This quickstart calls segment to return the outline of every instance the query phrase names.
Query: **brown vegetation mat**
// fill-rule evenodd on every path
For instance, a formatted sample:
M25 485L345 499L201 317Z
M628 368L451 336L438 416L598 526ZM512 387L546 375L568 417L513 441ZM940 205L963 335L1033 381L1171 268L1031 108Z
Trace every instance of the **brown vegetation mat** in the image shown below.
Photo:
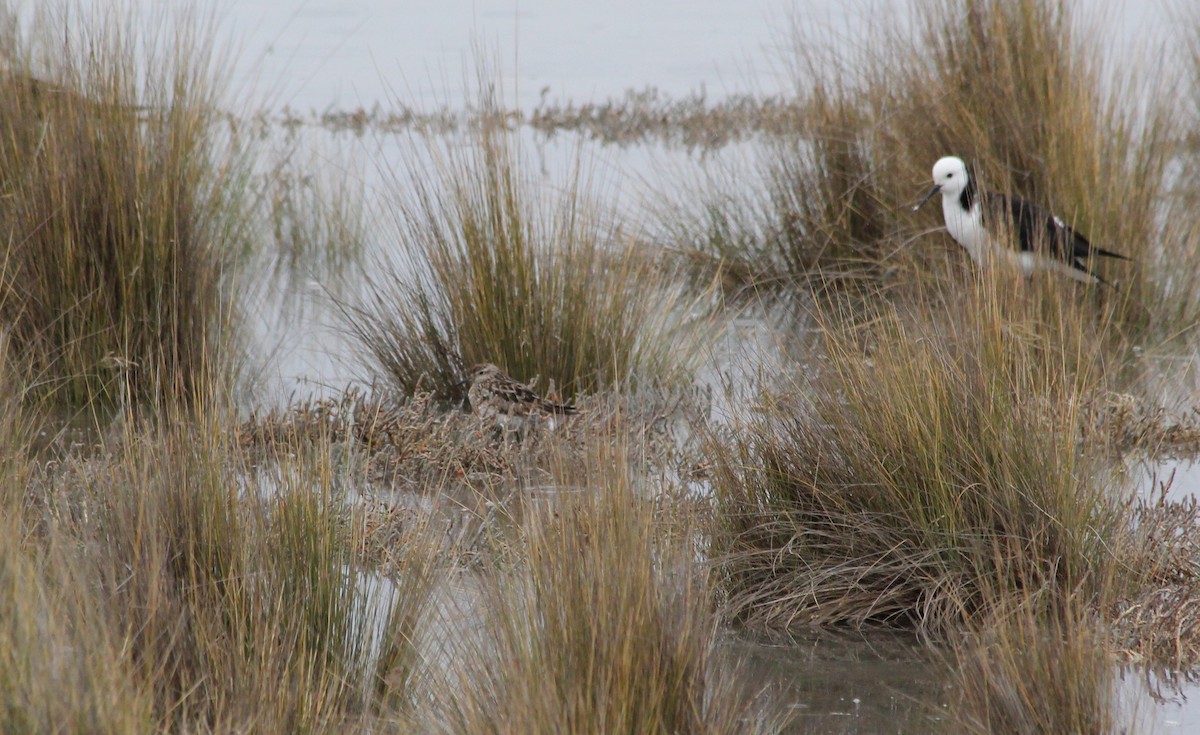
M1140 500L1134 509L1136 528L1135 544L1131 564L1140 565L1129 572L1146 580L1130 597L1119 600L1112 611L1115 647L1121 656L1132 662L1165 667L1176 672L1185 672L1200 666L1200 508L1195 497L1176 500L1167 498L1170 482L1166 482L1154 500Z
M648 390L636 396L591 396L578 403L579 412L553 430L535 429L524 435L503 435L471 414L445 405L426 392L400 402L353 389L341 397L324 399L251 417L237 427L238 443L253 461L270 460L278 451L295 451L296 447L335 445L362 451L368 481L384 489L428 494L460 482L482 488L508 480L533 478L537 471L546 472L548 458L581 451L598 440L634 439L643 452L641 459L652 467L688 470L696 459L678 435L703 408L704 397L696 392L673 395Z
M501 434L471 414L446 405L427 393L397 401L353 389L343 396L316 401L250 418L237 427L237 440L250 464L267 464L306 448L330 448L336 463L356 479L359 495L351 516L363 531L361 558L384 572L404 549L399 543L415 525L438 524L446 553L459 559L475 557L487 545L489 554L503 553L502 542L497 543L497 529L521 516L524 505L573 489L564 485L563 466L584 465L598 445L638 446L640 471L690 478L700 464L694 442L686 435L704 409L705 397L697 393L669 394L647 391L636 397L592 396L578 402L579 412L553 430L536 429L523 436Z
M675 99L652 87L639 90L629 90L621 97L597 103L554 102L544 99L528 113L517 110L482 113L475 111L457 112L446 108L423 112L403 106L394 110L377 104L371 108L329 109L305 113L287 108L277 115L261 112L252 121L261 129L277 125L289 130L315 126L333 132L347 132L360 136L366 133L397 133L444 134L486 125L514 128L526 126L548 137L561 133L580 133L589 139L612 145L626 146L654 143L683 147L687 150L711 151L763 134L784 135L797 133L805 104L797 98L735 94L713 101L700 92Z
M1087 419L1084 423L1084 441L1095 440L1109 445L1112 449L1121 453L1135 451L1144 452L1156 457L1191 457L1200 455L1200 406L1183 411L1174 411L1159 405L1145 403L1128 394L1111 393L1085 408Z

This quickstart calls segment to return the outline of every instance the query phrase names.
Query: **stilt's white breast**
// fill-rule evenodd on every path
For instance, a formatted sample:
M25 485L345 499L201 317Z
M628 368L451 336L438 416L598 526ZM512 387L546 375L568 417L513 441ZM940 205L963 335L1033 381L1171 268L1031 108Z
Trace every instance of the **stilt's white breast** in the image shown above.
M943 212L947 229L952 238L964 248L976 264L983 265L985 260L984 255L992 245L983 224L980 209L977 203L968 211L962 208L958 196L944 196L943 201Z
M943 203L944 213L947 228L953 239L965 249L976 264L981 267L996 266L1019 269L1026 278L1041 267L1040 259L1032 253L1015 250L1006 239L1005 233L995 237L985 228L979 203L975 203L969 211L963 210L957 196L953 200L946 198Z

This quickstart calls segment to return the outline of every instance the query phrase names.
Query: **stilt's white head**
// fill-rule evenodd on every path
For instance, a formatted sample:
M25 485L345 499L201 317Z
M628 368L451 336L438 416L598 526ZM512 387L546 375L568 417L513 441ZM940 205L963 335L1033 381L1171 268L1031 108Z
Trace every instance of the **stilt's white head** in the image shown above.
M932 174L934 186L927 194L912 210L916 211L936 194L941 193L944 198L951 199L959 196L968 185L969 179L966 165L962 159L949 155L938 160L933 167Z
M968 175L967 168L963 160L957 157L950 156L939 159L935 164L932 170L932 175L934 183L945 197L955 197L961 194L968 184Z

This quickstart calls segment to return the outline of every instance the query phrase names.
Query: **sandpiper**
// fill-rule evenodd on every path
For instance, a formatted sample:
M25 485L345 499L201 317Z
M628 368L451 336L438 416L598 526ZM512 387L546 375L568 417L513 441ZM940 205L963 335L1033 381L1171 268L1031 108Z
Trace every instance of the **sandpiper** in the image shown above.
M530 387L515 380L491 362L473 366L468 373L469 387L468 398L474 412L485 421L492 422L503 431L524 431L534 426L552 422L555 415L569 415L576 412L576 406L551 401L536 394Z
M932 170L934 186L912 210L917 210L936 194L941 193L946 228L953 239L965 249L976 264L984 267L991 259L1005 262L1020 268L1027 278L1039 270L1049 270L1085 283L1108 283L1089 268L1088 260L1095 255L1128 260L1127 256L1095 246L1057 216L1022 198L991 192L980 192L962 159L951 156L938 159Z

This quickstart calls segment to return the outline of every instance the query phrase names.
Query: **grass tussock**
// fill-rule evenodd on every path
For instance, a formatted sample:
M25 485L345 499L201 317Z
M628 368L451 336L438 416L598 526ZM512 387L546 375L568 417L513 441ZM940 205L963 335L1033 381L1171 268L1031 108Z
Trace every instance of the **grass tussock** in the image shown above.
M980 288L947 318L933 321L892 308L881 309L862 327L825 318L824 358L804 385L765 400L760 417L737 429L727 448L717 447L716 495L723 557L721 565L732 615L755 625L774 627L833 624L910 626L924 632L940 633L1013 597L1095 596L1111 574L1114 544L1125 524L1122 508L1100 472L1081 452L1082 406L1099 372L1083 352L1068 364L1061 342L1049 341L1044 318L1019 320L996 304L1030 304L1021 292L1005 294L1003 283L999 293Z
M1138 713L1124 710L1133 703L1122 701L1117 670L1102 626L1090 612L1086 603L1065 616L1036 610L1036 601L997 613L954 644L950 679L954 694L948 713L953 733L1128 733Z
M771 732L776 730L734 686L733 671L716 667L714 618L711 614L711 590L705 569L695 558L693 528L665 534L657 515L672 512L639 495L625 450L598 448L588 464L562 468L558 490L547 494L522 519L508 556L482 585L483 633L475 640L465 639L455 651L460 671L451 675L455 685L442 688L429 731L473 733L540 732L579 733L612 732L675 733Z
M362 533L343 504L328 452L301 450L272 467L241 474L235 451L212 432L196 427L128 433L119 449L110 456L76 457L38 469L23 502L37 508L8 508L9 517L26 517L27 527L12 534L12 563L34 575L31 583L54 591L15 599L4 625L19 623L21 608L39 613L71 633L71 638L28 635L12 642L13 661L32 660L48 646L81 651L66 669L46 664L28 670L39 678L27 684L28 698L9 709L10 717L64 723L62 710L41 714L53 699L76 707L70 717L85 717L94 698L107 695L113 732L228 732L250 727L262 732L338 732L375 720L381 711L396 716L407 702L404 688L417 661L412 632L433 582L432 543L417 523L397 543L400 558L393 584L373 587L356 561ZM372 589L388 598L382 607L368 597ZM104 676L79 676L95 668Z
M89 591L91 580L68 560L69 554L57 549L32 554L24 544L16 525L6 518L0 558L0 642L6 654L0 658L0 682L7 694L6 705L0 713L0 727L9 734L73 731L104 733L130 733L151 731L154 720L152 699L131 674L133 664L118 632L103 615L96 615L97 596Z
M466 367L479 362L494 362L522 381L540 377L539 390L553 388L564 398L601 389L675 383L693 369L708 329L698 301L685 295L680 283L613 227L599 221L578 170L554 201L539 190L508 131L485 124L463 148L449 144L431 151L432 163L409 171L400 186L414 193L397 206L400 243L412 261L385 265L377 278L370 278L364 303L346 310L350 329L383 376L406 395L420 388L459 398L466 390L459 383Z
M0 310L12 355L23 364L33 393L76 408L94 400L112 405L122 398L193 400L224 367L219 349L230 345L231 314L222 287L236 255L245 247L246 207L239 154L216 136L220 102L213 44L203 23L178 21L139 35L141 24L126 14L115 10L101 12L93 25L72 34L66 16L44 11L27 38L19 35L16 23L6 24L0 39L5 65L0 84L5 104L0 116L0 168L7 173L0 202L0 219L7 234L0 277Z

